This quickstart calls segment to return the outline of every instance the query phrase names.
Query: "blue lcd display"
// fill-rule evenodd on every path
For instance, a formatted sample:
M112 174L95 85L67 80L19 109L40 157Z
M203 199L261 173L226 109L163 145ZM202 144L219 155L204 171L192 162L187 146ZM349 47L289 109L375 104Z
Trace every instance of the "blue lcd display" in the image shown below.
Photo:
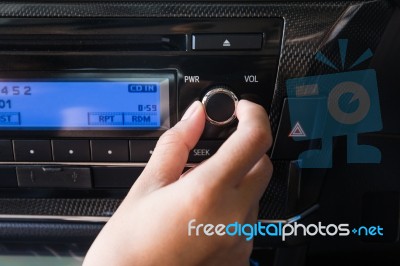
M122 78L101 81L95 80L58 80L36 81L0 81L0 129L33 129L44 130L77 129L89 130L96 129L111 129L116 128L121 129L169 129L169 79L134 79Z

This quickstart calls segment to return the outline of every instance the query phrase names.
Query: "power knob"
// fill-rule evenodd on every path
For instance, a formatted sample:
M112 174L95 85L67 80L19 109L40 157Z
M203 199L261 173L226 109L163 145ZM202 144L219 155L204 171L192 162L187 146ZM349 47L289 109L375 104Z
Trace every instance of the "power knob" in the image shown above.
M221 126L226 125L232 122L236 119L236 107L238 102L238 98L233 92L226 88L222 87L215 87L207 92L202 99L202 103L204 106L207 120L214 125Z

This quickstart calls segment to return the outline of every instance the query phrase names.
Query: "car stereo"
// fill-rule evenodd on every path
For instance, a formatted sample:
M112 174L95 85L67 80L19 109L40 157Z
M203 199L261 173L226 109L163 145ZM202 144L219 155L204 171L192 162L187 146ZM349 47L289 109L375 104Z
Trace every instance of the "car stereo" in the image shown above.
M0 187L4 195L11 197L23 196L30 197L104 197L115 196L115 191L124 191L131 186L149 159L159 136L177 122L191 103L196 100L201 100L206 108L207 122L205 130L198 144L189 155L188 168L212 156L225 139L236 129L235 108L237 101L243 98L255 100L268 110L273 96L283 31L283 20L279 18L213 18L207 19L185 18L34 18L2 18L0 25L0 150Z

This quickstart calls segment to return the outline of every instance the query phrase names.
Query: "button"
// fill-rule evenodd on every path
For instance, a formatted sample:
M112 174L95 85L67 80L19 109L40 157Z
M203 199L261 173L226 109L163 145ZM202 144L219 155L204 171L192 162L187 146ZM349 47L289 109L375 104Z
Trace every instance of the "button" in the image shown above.
M216 153L220 146L222 145L223 141L199 141L198 143L193 150L190 151L189 158L189 162L195 163L200 162L209 158Z
M192 35L192 50L258 50L262 48L262 33L258 34L196 34Z
M151 156L156 145L157 141L139 140L131 140L130 143L130 155L131 161L136 162L148 162Z
M238 101L238 99L234 93L229 90L222 87L216 87L207 92L203 98L202 102L205 108L206 113L206 117L209 122L214 125L221 126L226 125L230 123L236 119L236 108Z
M0 187L3 188L15 188L18 186L17 181L16 171L15 168L9 167L0 167Z
M13 157L12 144L11 140L0 140L0 161L6 162L7 161L13 161L14 159Z
M123 125L124 123L123 113L107 112L89 112L88 115L88 124L91 125Z
M278 160L297 160L301 152L311 149L320 149L321 144L321 140L303 141L294 141L293 136L304 133L301 123L297 124L292 128L290 118L288 100L285 98L282 110L281 118L279 124L277 133L271 155L271 159ZM306 102L303 106L307 106Z
M129 144L127 140L91 140L91 149L92 161L111 162L125 162L129 161Z
M47 188L92 188L91 179L90 168L77 168L67 167L63 168L57 167L40 167L37 166L33 167L17 167L17 172L18 186L30 188L34 187Z
M14 152L16 161L29 162L36 162L40 161L43 162L52 161L51 149L50 140L14 140Z
M11 126L20 125L21 119L20 121L21 116L19 112L0 112L0 125L4 126L8 126L13 125ZM6 100L5 103L7 104L11 104L10 100Z
M58 162L70 162L72 161L77 162L82 161L80 162L90 161L90 146L88 140L53 140L52 142L53 148L53 152L54 160Z
M136 180L140 175L144 168L140 167L136 168L132 167L92 167L93 172L94 188L130 188Z

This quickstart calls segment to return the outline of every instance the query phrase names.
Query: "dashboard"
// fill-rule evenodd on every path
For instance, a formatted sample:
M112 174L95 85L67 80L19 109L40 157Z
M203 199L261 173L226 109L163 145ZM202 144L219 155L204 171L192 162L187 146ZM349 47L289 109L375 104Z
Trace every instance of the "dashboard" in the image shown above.
M274 142L269 154L274 166L272 179L260 202L258 221L267 224L347 224L354 228L381 226L385 232L381 237L352 234L345 238L335 237L292 236L285 240L274 237L256 237L252 257L262 265L377 264L398 264L400 207L399 157L400 135L397 82L400 38L400 13L398 1L375 0L371 1L249 1L245 3L226 1L70 1L0 2L0 143L0 264L11 265L8 260L38 259L38 266L50 257L65 259L65 265L79 265L91 243L114 212L147 163L160 136L178 122L192 101L201 100L206 108L207 123L200 141L190 153L185 171L211 157L236 128L235 107L239 99L249 99L262 105L269 114Z

